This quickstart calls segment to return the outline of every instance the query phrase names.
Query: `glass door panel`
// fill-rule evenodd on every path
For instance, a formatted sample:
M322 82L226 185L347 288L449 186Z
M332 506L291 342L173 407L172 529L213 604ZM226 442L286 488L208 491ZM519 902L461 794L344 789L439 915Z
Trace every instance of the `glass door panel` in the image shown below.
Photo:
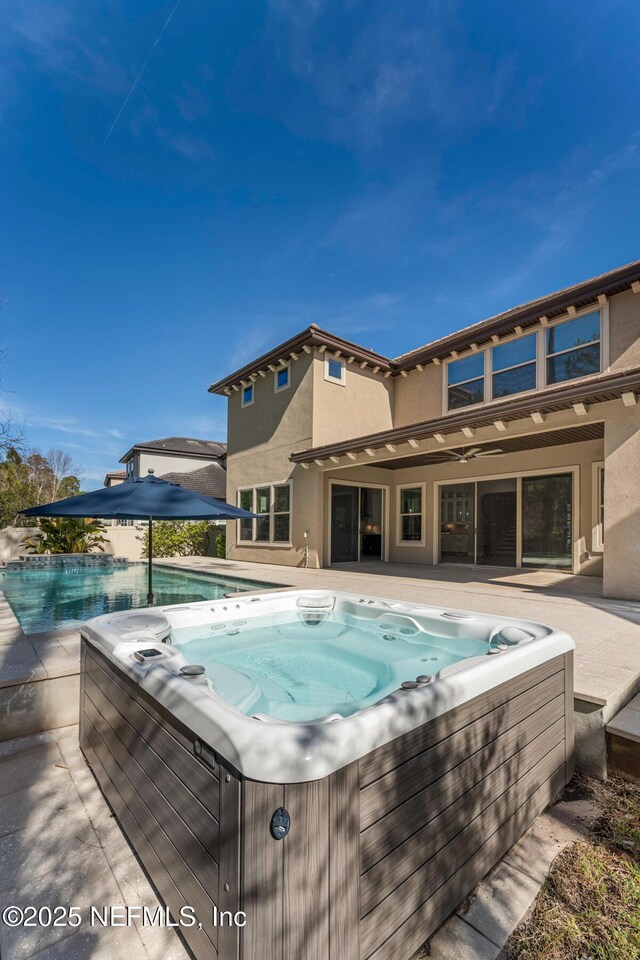
M475 558L475 483L460 483L440 486L440 562L473 563Z
M477 564L504 566L516 566L517 532L517 482L515 478L478 482L478 509Z
M383 502L383 490L379 488L368 488L362 487L360 493L360 559L372 558L381 559L382 555L382 524Z
M331 563L353 562L358 560L359 501L360 488L335 484L331 488Z
M572 568L572 474L550 476L522 478L522 566Z

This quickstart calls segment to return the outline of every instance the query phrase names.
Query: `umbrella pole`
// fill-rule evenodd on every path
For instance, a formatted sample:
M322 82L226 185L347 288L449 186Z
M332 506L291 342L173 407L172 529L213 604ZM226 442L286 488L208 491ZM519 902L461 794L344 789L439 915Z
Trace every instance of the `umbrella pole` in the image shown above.
M148 544L148 594L147 598L148 606L153 606L154 600L152 576L152 563L153 541L153 522L152 517L149 517Z

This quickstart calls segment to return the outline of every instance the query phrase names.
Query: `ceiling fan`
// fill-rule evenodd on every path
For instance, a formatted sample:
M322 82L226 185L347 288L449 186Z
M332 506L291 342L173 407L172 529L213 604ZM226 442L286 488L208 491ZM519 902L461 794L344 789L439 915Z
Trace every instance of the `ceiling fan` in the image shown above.
M442 451L444 455L459 463L466 463L473 459L491 456L504 456L505 454L501 448L494 448L487 450L481 447L473 447L469 449L462 449L462 452L452 450L448 451Z

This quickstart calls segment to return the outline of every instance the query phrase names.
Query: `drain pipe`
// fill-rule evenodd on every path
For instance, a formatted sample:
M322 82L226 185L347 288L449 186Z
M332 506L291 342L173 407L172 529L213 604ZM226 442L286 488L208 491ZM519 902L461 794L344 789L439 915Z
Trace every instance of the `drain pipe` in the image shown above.
M309 564L309 542L308 531L305 530L303 536L304 536L303 565L304 568L308 568Z

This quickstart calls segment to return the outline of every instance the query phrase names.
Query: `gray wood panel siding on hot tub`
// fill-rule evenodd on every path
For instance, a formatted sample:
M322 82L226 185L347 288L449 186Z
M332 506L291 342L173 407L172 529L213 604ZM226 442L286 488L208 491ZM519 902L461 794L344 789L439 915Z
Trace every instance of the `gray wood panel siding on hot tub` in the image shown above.
M198 960L215 957L231 960L407 960L549 804L572 775L572 652L559 656L398 737L322 780L292 784L271 784L243 778L217 753L212 767L194 755L195 736L86 640L82 641L81 746L109 802L158 891L175 916L184 904L194 907L204 929L181 931ZM278 807L285 807L292 821L288 836L279 842L270 835L271 816ZM212 908L247 914L245 927L211 925Z

